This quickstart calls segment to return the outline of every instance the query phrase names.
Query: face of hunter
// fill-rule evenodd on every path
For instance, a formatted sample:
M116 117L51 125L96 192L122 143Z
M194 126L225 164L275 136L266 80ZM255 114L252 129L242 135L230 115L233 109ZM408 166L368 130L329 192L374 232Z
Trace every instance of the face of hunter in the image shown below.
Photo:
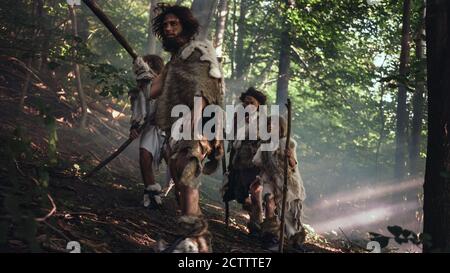
M175 38L179 36L183 30L181 23L179 19L179 18L172 14L169 14L165 16L163 23L163 28L165 37L171 39L171 38Z
M245 107L249 105L252 105L256 107L257 108L258 108L260 104L259 103L257 99L255 97L251 96L246 96L243 101L243 106Z

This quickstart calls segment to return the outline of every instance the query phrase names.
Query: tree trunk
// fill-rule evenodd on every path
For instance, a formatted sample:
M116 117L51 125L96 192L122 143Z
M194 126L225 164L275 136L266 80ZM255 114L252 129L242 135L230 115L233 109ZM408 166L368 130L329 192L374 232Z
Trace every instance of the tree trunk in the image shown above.
M242 79L245 72L245 68L246 66L245 62L244 49L244 38L246 35L246 17L248 10L248 2L244 0L241 0L240 5L239 18L237 23L238 29L237 34L235 54L235 69L233 77L235 79Z
M383 83L381 83L381 88L380 86L381 91L380 98L379 107L379 111L380 127L379 138L377 142L376 154L375 159L375 173L377 176L377 181L381 181L379 176L380 172L379 165L379 157L381 149L381 146L385 136L385 120L384 105L384 101L385 87Z
M32 2L32 7L33 11L32 12L35 29L33 29L33 33L31 39L30 46L31 50L29 54L28 59L26 63L27 67L31 70L35 53L34 50L34 46L39 30L40 25L40 21L43 11L43 0L36 0ZM31 81L32 77L31 72L27 71L25 77L25 81L22 87L20 100L19 103L19 111L23 110L25 103L25 98L26 98Z
M425 97L425 68L426 62L424 54L425 20L425 3L424 1L422 11L422 16L416 35L415 43L416 47L416 56L418 63L418 69L416 75L415 91L413 98L413 116L409 150L410 172L413 175L417 174L419 167L418 165L420 149L421 135L423 125L423 121Z
M215 34L214 45L216 49L217 57L221 58L223 53L223 43L225 30L226 22L228 11L228 1L226 0L220 0L218 7L218 14L216 24L216 30Z
M79 98L81 107L81 113L80 128L84 128L86 127L87 117L87 105L85 96L81 80L79 65L78 65L75 60L73 66L76 80L76 84ZM73 35L78 38L77 19L76 12L74 6L68 5L72 25ZM74 51L74 56L76 56L76 51ZM76 40L74 43L76 44Z
M408 115L406 106L407 96L407 92L405 83L408 71L409 58L410 52L409 39L410 41L410 18L411 0L404 0L403 6L402 32L400 61L399 70L399 75L401 79L399 82L396 116L397 117L396 124L396 140L395 163L395 177L398 179L404 178L406 169L405 163L406 155L406 140Z
M154 8L155 8L158 1L159 0L149 0L149 9L148 7L149 13L149 21L148 25L147 42L147 51L146 49L147 54L156 54L157 40L153 32L152 27L152 23L154 16L155 18Z
M194 15L197 19L199 21L200 27L198 38L199 40L203 40L208 39L208 31L217 6L218 0L194 0L191 8Z
M277 82L277 88L276 103L279 105L283 105L287 102L288 94L288 90L290 74L290 63L291 51L290 30L290 26L287 16L284 16L283 22L284 20L283 29L281 35L280 44L279 67ZM295 1L291 0L284 0L283 2L285 6L285 15L288 9L293 7Z
M235 43L237 35L237 29L236 31L237 25L237 0L232 0L232 6L233 6L231 19L232 17L232 30L231 49L230 63L231 67L231 79L235 79L236 67L235 63L236 55L236 48Z
M26 74L25 80L22 87L20 100L19 105L19 111L21 111L24 109L25 103L25 99L27 95L28 91L31 81L31 76L32 76L31 72L27 71ZM32 64L33 58L31 57L30 56L26 64L28 68L28 69L32 69Z
M426 28L427 38L427 74L428 92L428 146L424 190L424 234L431 236L431 245L424 244L423 252L441 251L450 252L450 137L449 133L450 127L450 42L449 34L450 30L450 0L427 0Z

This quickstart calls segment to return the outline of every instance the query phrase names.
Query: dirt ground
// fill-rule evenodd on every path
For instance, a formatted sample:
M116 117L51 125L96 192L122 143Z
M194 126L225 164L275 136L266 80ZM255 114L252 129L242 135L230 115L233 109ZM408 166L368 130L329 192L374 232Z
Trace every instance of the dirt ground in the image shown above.
M155 241L161 238L169 242L176 238L176 223L177 207L172 191L167 197L161 210L144 209L140 204L143 187L138 167L136 142L120 156L88 180L82 181L79 175L89 170L123 143L128 135L127 113L120 114L121 109L111 99L89 98L89 127L85 130L78 129L76 123L78 117L76 107L65 99L64 94L55 94L44 83L34 82L28 92L24 111L17 111L23 79L19 76L21 71L3 67L0 76L0 123L1 128L0 210L1 214L0 252L64 252L68 241L79 241L83 252L113 253L120 252L154 252ZM205 179L202 190L201 207L208 221L213 238L213 252L242 252L247 253L266 252L254 238L250 238L245 227L246 218L236 205L231 206L231 224L228 228L224 222L223 204L216 201L221 183L217 176ZM309 232L305 246L307 252L356 252L360 250L344 240L331 243L320 236ZM57 165L46 165L49 143L49 130L44 121L43 113L39 110L42 105L47 106L50 115L56 117L57 133ZM31 152L31 157L25 157L20 152L16 158L10 157L15 148L10 143L17 143L17 128L21 129L23 139L28 139L27 149ZM25 212L29 212L36 218L46 218L36 222L25 221ZM39 177L43 167L48 175L47 183L43 183ZM163 183L164 166L157 178ZM289 246L286 252L295 252Z

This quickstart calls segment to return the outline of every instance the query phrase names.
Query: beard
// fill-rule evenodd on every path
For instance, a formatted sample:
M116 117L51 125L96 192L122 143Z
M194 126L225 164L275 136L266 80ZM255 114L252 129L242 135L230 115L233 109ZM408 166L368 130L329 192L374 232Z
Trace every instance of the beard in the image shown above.
M162 42L163 49L171 53L177 53L181 47L185 45L188 41L189 40L180 35L176 37L166 38L164 38Z

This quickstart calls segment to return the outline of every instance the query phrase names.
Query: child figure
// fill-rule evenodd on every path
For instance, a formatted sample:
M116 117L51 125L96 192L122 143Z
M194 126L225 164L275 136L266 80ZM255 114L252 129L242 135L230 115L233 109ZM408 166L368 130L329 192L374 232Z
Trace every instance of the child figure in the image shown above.
M261 233L264 246L269 249L274 250L278 247L282 206L285 164L285 157L288 156L288 188L286 201L285 224L285 237L292 242L295 248L300 248L305 239L306 234L302 224L302 204L306 196L302 179L299 170L297 162L296 150L297 144L294 139L290 139L289 147L286 151L287 131L287 125L285 119L281 117L271 117L272 118L279 118L279 132L280 139L278 148L273 151L263 151L260 146L253 159L253 163L260 168L261 171L258 177L259 182L262 187L261 193L263 198L265 218L261 226ZM277 130L278 128L270 128L270 117L269 119L268 129L273 130Z
M144 184L144 193L142 202L144 207L156 208L162 205L162 188L160 184L156 182L154 173L158 168L163 156L162 151L165 139L163 132L155 124L156 99L150 99L150 89L154 78L162 72L164 65L162 58L156 55L146 55L135 60L133 69L136 75L138 87L129 93L132 113L131 120L130 136L133 140L139 137L138 128L145 123L145 126L142 131L140 139L139 152L139 156L140 168Z

